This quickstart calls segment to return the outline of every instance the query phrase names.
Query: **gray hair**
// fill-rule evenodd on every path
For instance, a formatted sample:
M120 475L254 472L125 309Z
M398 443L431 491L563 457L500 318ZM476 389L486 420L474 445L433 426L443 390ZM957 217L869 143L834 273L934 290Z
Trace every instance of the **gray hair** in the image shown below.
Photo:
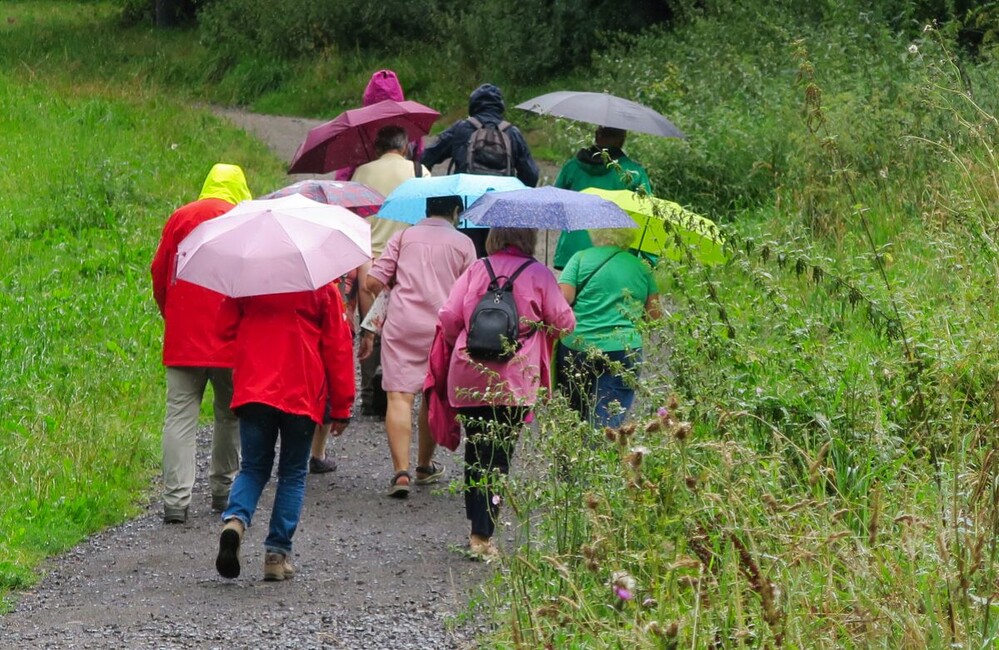
M377 133L374 143L375 152L380 156L387 152L396 151L403 151L408 148L409 140L406 131L403 127L394 125L382 127Z

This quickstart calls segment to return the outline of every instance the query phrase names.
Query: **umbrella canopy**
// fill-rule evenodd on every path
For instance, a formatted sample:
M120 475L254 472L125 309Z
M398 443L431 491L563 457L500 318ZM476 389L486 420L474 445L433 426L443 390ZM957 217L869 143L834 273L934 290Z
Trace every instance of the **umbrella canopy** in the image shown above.
M295 194L299 194L320 203L345 207L361 217L369 216L376 213L384 201L384 197L378 192L364 184L355 182L316 179L300 181L260 197L260 199L273 199Z
M332 120L311 129L291 161L288 173L326 173L340 168L360 165L375 159L374 141L378 130L385 126L396 125L404 128L410 141L417 140L428 133L432 124L441 116L438 112L415 101L384 100L366 107L345 111Z
M176 277L233 297L282 293L318 289L345 273L370 260L370 228L367 222L343 207L325 205L297 194L275 199L244 201L222 216L202 222L178 245Z
M538 113L576 120L593 124L666 137L682 138L686 136L671 122L659 113L638 103L605 93L574 91L559 91L539 96L517 105L516 108Z
M462 214L468 221L482 226L497 227L515 227L560 230L580 230L596 228L633 228L637 225L619 206L602 198L578 192L547 186L539 188L498 192L487 192Z
M685 209L677 203L628 190L606 190L589 187L581 192L601 197L613 202L634 218L638 226L631 248L674 260L684 260L687 252L704 264L721 264L727 260L724 250L724 241L716 224L710 220Z
M431 198L456 195L461 197L466 208L484 194L491 191L500 192L528 188L517 177L508 177L466 174L461 173L444 176L415 178L406 180L390 193L378 213L378 217L414 224L426 215L426 199ZM468 224L459 224L460 228Z

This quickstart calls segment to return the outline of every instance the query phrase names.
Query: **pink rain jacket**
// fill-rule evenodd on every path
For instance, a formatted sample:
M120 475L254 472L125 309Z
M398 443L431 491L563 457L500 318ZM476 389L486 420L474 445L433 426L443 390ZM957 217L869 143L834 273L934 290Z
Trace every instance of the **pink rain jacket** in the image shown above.
M395 72L387 69L375 72L370 79L363 93L362 100L362 106L366 107L385 100L403 101L405 99L402 87ZM341 168L335 172L334 179L340 181L350 181L357 167ZM419 159L423 151L422 137L410 143L415 158Z
M575 319L572 309L563 296L551 271L542 263L536 262L525 269L515 281L513 294L522 324L521 335L522 347L512 359L506 362L474 361L466 353L467 332L471 315L490 282L489 275L482 260L477 260L456 282L439 314L439 318L445 346L453 348L446 372L448 401L452 407L495 405L533 406L536 402L538 387L550 387L550 365L553 340L573 330ZM488 256L496 276L509 276L528 258L511 248ZM524 321L538 323L537 327L529 327Z

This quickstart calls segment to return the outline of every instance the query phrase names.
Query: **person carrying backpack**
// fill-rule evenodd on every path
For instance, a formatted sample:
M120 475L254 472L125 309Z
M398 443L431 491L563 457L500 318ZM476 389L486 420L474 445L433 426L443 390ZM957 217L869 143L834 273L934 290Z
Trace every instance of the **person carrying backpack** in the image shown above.
M539 388L550 384L551 342L575 329L575 318L550 269L532 257L537 243L537 230L518 228L492 228L485 243L489 256L476 261L459 277L439 313L439 323L446 346L452 350L447 369L448 403L457 410L465 425L465 510L471 525L469 543L472 556L488 561L499 554L492 540L500 500L487 483L496 472L507 475L515 439L529 411L537 401ZM519 322L514 341L509 341L506 324L512 308ZM506 338L506 345L497 347L493 339ZM486 331L472 332L481 325Z
M504 119L505 105L501 91L497 86L487 83L481 85L470 94L468 109L469 117L458 121L439 135L435 143L424 150L421 163L430 169L450 158L447 173L467 173L516 177L529 187L535 187L539 179L539 170L521 131ZM469 229L461 231L472 238L475 244L478 257L485 257L485 239L488 229Z

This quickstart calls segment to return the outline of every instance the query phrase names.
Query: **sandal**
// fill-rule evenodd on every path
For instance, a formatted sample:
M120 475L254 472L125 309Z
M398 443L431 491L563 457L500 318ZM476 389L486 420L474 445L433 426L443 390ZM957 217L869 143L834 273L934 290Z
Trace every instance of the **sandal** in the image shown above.
M416 466L416 476L414 483L419 486L437 483L446 472L446 467L432 460L430 466Z
M404 499L408 497L410 491L410 487L409 483L412 482L412 478L407 469L397 472L390 482L390 487L387 496L399 499ZM406 484L400 484L398 480L404 477L408 480Z

